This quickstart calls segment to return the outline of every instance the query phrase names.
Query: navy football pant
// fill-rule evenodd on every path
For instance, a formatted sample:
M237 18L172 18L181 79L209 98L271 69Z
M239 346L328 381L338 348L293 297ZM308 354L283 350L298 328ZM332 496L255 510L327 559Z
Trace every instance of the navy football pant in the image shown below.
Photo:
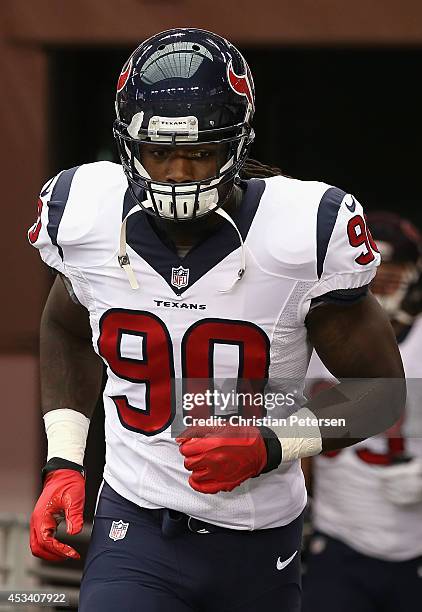
M307 571L304 578L303 593L303 612L411 612L422 609L422 557L407 561L397 562L385 561L366 556L352 549L345 544L324 534L316 533L312 537L307 558Z
M198 529L206 529L209 524L196 521L187 521L186 515L166 510L144 510L119 495L105 482L98 505L81 587L79 612L265 612L270 609L279 612L300 612L300 552L302 516L287 526L273 529L252 531L218 530L212 533L198 533ZM129 523L125 537L114 541L110 536L113 521ZM294 555L298 551L289 563L284 563Z

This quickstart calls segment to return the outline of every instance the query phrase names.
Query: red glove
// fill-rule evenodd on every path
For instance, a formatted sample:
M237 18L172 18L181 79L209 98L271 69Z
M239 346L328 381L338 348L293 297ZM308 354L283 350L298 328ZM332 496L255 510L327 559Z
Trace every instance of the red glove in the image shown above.
M58 525L65 517L67 528L67 534L72 535L79 533L83 526L83 513L85 498L85 479L79 471L68 469L59 469L49 473L46 477L43 490L37 502L31 517L30 526L30 546L33 555L49 561L61 561L66 558L79 559L80 555L75 549L59 541L54 536Z
M267 467L267 452L264 440L258 427L242 427L230 425L211 427L192 427L183 432L176 440L180 445L180 452L185 456L184 467L192 472L189 478L189 483L192 488L202 493L216 493L222 491L230 491L249 478L259 475Z

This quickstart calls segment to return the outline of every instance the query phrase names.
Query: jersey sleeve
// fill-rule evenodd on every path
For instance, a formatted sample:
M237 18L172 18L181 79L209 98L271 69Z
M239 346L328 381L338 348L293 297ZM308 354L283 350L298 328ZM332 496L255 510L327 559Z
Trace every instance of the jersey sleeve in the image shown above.
M28 231L28 239L31 245L39 250L42 260L50 267L65 275L65 266L63 249L58 239L58 231L65 209L69 194L71 184L77 168L76 167L60 173L47 182L43 187L38 198L37 209L37 218L35 222Z
M100 161L64 170L46 184L41 191L38 202L38 219L28 232L29 242L39 250L42 258L47 265L66 275L79 273L83 274L86 268L102 265L117 253L119 241L119 229L121 224L127 186L127 182L120 164L104 161Z
M361 288L363 293L376 274L376 269L380 262L380 254L367 226L362 206L353 195L347 193L335 187L330 187L323 196L318 207L316 230L317 234L316 247L316 271L318 279L307 298L314 299L327 294L336 295L342 300L342 293L347 302L347 295L359 297Z

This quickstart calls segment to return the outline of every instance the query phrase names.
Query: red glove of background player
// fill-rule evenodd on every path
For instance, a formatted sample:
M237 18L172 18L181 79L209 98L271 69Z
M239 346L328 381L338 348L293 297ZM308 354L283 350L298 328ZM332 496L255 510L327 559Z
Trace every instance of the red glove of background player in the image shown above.
M80 555L75 549L57 540L54 536L58 525L64 517L67 527L67 534L72 535L79 533L83 526L83 512L85 500L85 479L78 471L69 469L59 469L49 473L46 477L43 490L37 502L31 517L30 526L30 545L33 555L51 561L60 561L66 558L79 559Z
M267 465L267 452L264 440L259 429L253 426L245 427L228 425L215 427L192 427L183 432L176 440L180 445L180 452L185 456L184 467L192 472L189 478L189 483L192 488L203 493L216 493L222 491L231 491L247 479L260 474Z

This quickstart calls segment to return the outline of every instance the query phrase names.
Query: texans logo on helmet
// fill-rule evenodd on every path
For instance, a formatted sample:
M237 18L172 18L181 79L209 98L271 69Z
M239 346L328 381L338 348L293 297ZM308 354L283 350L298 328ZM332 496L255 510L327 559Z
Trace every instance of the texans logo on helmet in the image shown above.
M232 60L230 60L227 70L228 80L231 87L236 93L242 96L246 96L250 104L254 107L253 95L252 88L248 77L247 72L243 75L237 75L234 71L232 67Z
M120 92L125 86L131 72L132 66L132 58L131 58L128 63L126 69L124 67L119 77L117 87L117 92Z

